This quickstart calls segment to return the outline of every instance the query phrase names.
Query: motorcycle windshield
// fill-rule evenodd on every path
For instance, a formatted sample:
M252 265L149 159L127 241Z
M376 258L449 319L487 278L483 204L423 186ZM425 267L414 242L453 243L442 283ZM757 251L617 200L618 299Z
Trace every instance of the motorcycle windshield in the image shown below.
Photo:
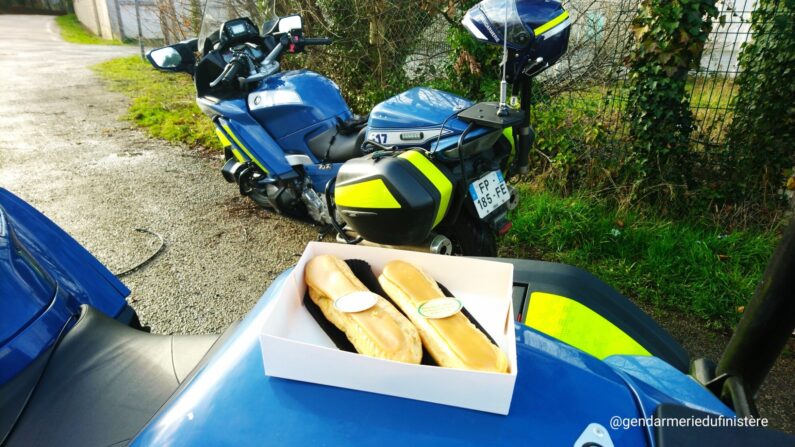
M229 20L244 17L248 17L256 24L261 25L260 32L268 32L278 20L278 16L275 14L272 2L254 2L246 0L204 0L203 13L199 35L197 36L200 43L200 48L203 48L203 42L214 33L218 31L223 23Z
M468 11L463 22L464 26L477 38L495 44L502 44L506 33L508 46L517 49L522 49L531 42L532 36L520 19L515 0L483 0Z

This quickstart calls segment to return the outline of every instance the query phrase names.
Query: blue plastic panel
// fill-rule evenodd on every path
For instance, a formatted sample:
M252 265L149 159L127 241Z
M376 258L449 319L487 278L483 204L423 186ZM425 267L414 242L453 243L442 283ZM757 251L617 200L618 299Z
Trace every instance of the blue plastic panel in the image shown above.
M204 103L204 106L210 108L220 116L219 121L230 128L235 138L230 135L230 140L237 146L239 141L244 147L237 147L248 156L256 159L267 171L270 176L277 177L296 174L285 158L283 150L266 130L248 113L246 101L241 99L223 101L215 104Z
M304 133L306 129L320 122L333 118L344 120L350 118L351 113L336 84L325 76L306 70L294 70L276 74L265 79L249 97L249 106L252 115L276 140L297 132ZM260 101L260 105L268 104L267 107L257 108L255 101Z
M0 188L0 207L3 211L4 236L0 236L0 316L2 339L0 346L0 384L5 383L52 345L71 315L77 311L80 304L88 304L114 318L124 309L129 290L85 249L45 216L5 189Z
M462 131L466 128L466 123L453 119L448 119L455 113L467 108L474 103L454 94L434 89L422 87L416 87L393 97L375 106L371 112L368 123L369 127L377 129L394 128L438 128L446 120L445 128Z
M388 99L374 107L369 118L366 139L393 146L406 147L422 147L432 152L455 148L461 133L466 129L468 124L454 115L471 106L472 102L454 94L430 88L416 87ZM494 130L479 127L469 131L464 142L470 142ZM402 140L400 134L422 134L421 140ZM385 142L384 137L388 137Z

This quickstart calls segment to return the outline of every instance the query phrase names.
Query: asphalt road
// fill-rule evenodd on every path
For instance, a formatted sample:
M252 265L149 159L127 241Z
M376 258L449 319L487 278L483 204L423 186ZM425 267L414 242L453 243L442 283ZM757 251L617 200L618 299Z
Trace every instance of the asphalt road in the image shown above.
M313 227L258 210L220 177L221 159L153 139L119 119L128 101L123 96L106 91L88 67L105 59L136 53L137 48L69 44L60 40L52 17L0 15L0 184L37 207L77 239L114 272L121 272L141 262L158 248L158 238L134 230L141 227L164 237L166 250L143 269L122 278L133 292L129 299L144 323L158 333L197 333L218 332L247 313L275 277L295 262L306 243L317 235ZM760 392L758 404L763 415L770 417L772 426L795 434L795 359L791 342ZM718 359L729 337L703 330L703 322L686 315L662 311L643 305L694 356Z
M197 333L218 332L247 313L277 274L293 264L307 242L317 235L313 227L258 210L240 197L235 186L227 184L220 175L221 159L150 138L118 118L125 110L126 98L106 90L88 67L107 59L136 53L137 47L78 45L62 42L52 16L0 16L0 185L25 199L66 230L114 272L124 271L150 256L159 246L157 237L134 230L143 227L164 237L166 250L143 269L122 278L132 292L129 300L144 324L159 333Z

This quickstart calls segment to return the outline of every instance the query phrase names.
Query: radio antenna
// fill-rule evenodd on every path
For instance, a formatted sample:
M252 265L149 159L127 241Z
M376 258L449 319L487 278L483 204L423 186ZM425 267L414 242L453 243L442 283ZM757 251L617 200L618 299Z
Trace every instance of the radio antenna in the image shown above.
M507 85L506 76L508 56L508 48L507 44L508 32L508 28L509 8L511 4L511 0L505 0L504 23L503 49L502 62L502 79L500 83L500 96L497 114L499 116L507 116L509 113L507 103Z

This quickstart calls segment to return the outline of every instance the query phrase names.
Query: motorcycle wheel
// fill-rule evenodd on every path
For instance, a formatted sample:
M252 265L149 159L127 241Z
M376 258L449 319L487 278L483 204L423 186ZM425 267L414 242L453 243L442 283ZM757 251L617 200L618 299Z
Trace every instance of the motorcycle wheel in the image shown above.
M247 196L259 206L265 209L272 210L274 209L271 203L266 194L261 193L256 191L251 191Z
M309 219L306 208L302 203L298 203L295 207L287 209L277 210L272 203L266 194L255 190L253 190L248 193L248 197L260 207L266 210L278 213L289 217L314 222Z
M455 224L446 229L440 229L440 232L449 238L453 246L453 254L467 256L497 257L497 251L496 239L493 230L486 223L481 220L468 215L462 215Z

